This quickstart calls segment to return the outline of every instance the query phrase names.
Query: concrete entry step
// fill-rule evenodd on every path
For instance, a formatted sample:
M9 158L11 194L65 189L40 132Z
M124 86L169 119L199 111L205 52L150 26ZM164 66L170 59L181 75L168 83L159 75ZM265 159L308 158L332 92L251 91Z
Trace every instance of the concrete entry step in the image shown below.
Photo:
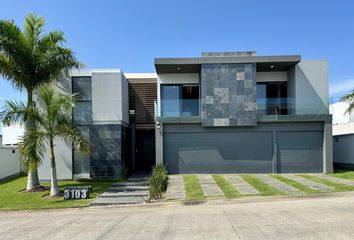
M112 187L120 187L137 186L147 186L149 185L149 181L145 180L143 181L136 181L122 182L114 183L113 182Z
M141 197L101 197L99 198L98 198L89 205L94 206L106 206L113 205L130 204L140 204L145 202L145 198Z
M147 191L122 191L120 192L104 192L104 193L99 196L101 197L145 197L147 196L149 192Z
M325 191L332 190L333 188L319 183L315 182L299 176L291 174L287 174L289 175L284 175L285 177L302 184L308 187L316 190Z
M110 188L107 190L112 192L128 191L135 191L148 190L149 188L149 186L118 186L116 187L114 186Z
M258 179L271 186L282 192L289 194L298 194L302 193L300 190L290 185L284 183L268 175L260 174L256 175L255 175Z
M112 186L94 200L90 205L93 206L118 205L123 204L140 204L145 202L148 197L149 189L149 182L147 177L141 176L132 176L125 182L112 183Z
M148 177L132 177L127 181L132 182L140 182L149 181Z

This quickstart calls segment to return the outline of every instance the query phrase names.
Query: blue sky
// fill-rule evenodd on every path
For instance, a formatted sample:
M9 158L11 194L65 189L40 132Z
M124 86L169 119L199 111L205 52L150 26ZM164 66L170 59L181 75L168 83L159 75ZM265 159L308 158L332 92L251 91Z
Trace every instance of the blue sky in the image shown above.
M61 30L65 32L68 46L74 50L79 60L91 68L106 68L119 67L125 72L154 72L153 61L155 57L188 57L199 56L201 51L223 51L254 50L260 55L301 54L304 59L326 59L329 63L330 94L336 98L354 88L354 1L350 0L333 1L309 0L286 1L282 0L249 0L245 1L229 0L180 0L176 1L156 0L145 1L133 0L109 0L93 1L73 0L50 1L38 0L34 1L2 0L0 6L0 18L12 19L22 27L25 14L33 12L45 17L47 30ZM4 79L0 78L0 107L2 99L22 99L24 95L13 89Z

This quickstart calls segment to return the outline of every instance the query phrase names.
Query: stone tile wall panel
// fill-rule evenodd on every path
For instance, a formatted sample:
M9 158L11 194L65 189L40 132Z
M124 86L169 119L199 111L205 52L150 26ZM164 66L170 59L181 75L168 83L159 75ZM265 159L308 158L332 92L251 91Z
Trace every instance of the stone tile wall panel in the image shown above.
M203 64L201 72L201 114L202 124L205 127L220 126L257 126L256 97L256 64Z

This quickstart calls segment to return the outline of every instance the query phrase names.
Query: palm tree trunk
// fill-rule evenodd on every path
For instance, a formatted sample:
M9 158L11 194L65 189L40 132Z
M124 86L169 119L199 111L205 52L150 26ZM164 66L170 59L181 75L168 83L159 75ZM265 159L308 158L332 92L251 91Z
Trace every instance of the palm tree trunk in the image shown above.
M38 174L38 163L37 159L32 159L29 163L27 167L28 167L28 172L27 185L26 190L29 191L33 190L39 186L40 186ZM33 102L33 91L29 89L27 91L27 107L28 107L32 106ZM34 127L34 123L33 120L29 119L26 119L25 130L26 131Z
M39 185L40 187L39 181L37 168L37 164L32 162L32 163L29 164L28 168L28 172L27 185L26 190L29 191L36 189Z
M50 151L51 169L51 183L50 196L52 197L61 195L59 190L57 177L56 168L55 158L54 151L54 146L53 139L50 139Z

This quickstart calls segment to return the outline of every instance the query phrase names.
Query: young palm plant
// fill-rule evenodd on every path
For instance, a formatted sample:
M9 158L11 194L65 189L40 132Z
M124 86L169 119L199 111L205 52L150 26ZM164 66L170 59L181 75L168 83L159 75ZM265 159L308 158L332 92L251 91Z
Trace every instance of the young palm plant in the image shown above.
M349 104L348 108L347 108L345 113L348 114L346 113L350 114L354 109L354 90L351 91L351 92L341 97L340 101L343 102L345 102Z
M54 81L63 74L68 74L71 69L81 67L81 65L74 56L72 50L63 46L65 42L64 33L60 31L54 31L47 33L44 32L45 21L43 17L39 17L32 14L26 16L23 30L16 26L13 21L5 20L0 20L0 74L16 88L27 92L27 108L33 107L33 92L40 86ZM37 169L38 161L38 157L33 151L27 164L28 172L27 190L33 190L39 185ZM35 126L30 116L25 116L24 119L26 132Z
M83 137L78 129L73 125L72 118L72 109L76 101L76 94L70 95L66 95L57 93L51 88L47 86L43 86L38 89L39 101L41 103L29 108L22 102L5 101L4 110L0 114L0 116L6 124L10 124L22 122L26 116L31 118L34 123L34 127L26 131L20 144L20 150L23 162L31 161L32 157L38 157L40 161L44 158L46 150L46 146L49 146L49 152L51 168L51 181L50 196L56 196L60 195L57 177L55 157L55 140L60 139L73 144L75 148L85 153L89 153L89 147L88 143Z

